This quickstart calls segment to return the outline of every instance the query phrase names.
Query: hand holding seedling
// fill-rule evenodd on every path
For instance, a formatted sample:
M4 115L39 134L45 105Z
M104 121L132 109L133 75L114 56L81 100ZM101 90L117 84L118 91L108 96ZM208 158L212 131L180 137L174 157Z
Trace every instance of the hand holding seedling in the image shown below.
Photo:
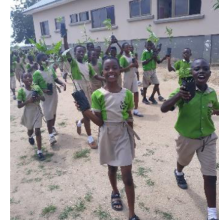
M213 108L212 112L212 115L218 115L219 117L219 110L215 110Z
M181 98L185 100L189 100L191 97L191 95L189 91L187 91L185 87L181 86L180 89L180 90L179 94Z

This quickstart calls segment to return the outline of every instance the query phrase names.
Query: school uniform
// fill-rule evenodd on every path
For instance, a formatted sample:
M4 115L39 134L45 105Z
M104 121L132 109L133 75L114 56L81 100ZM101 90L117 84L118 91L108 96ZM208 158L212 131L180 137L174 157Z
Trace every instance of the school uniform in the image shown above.
M192 77L191 70L191 62L192 61L188 62L184 59L180 60L179 60L174 63L174 67L179 77L179 80L178 81L179 85L182 85L182 78Z
M24 106L24 110L23 113L21 120L21 124L25 126L28 130L31 130L35 128L41 128L42 126L42 113L41 111L39 102L35 102L33 103L28 103L28 104ZM19 89L17 97L17 100L20 101L24 102L32 97L33 90L37 92L39 96L43 96L43 93L39 86L35 85L32 85L31 90L32 91L30 91L23 87Z
M96 75L97 75L93 68L92 68L91 64L87 63L81 63L76 60L73 57L70 63L71 69L71 74L75 84L73 87L73 89L74 91L82 89L84 92L90 104L91 104L91 96L92 92L91 83L91 79Z
M133 100L133 94L127 88L122 88L120 92L116 93L112 93L108 91L101 87L92 94L92 110L95 112L100 112L102 116L104 123L100 128L98 142L99 149L100 164L107 164L113 166L126 166L131 165L134 158L134 133L131 127L126 122L129 118L128 111L132 110L134 105Z
M98 80L93 77L91 80L91 82L92 92L93 92L98 89L102 87L103 85L102 81ZM101 76L102 74L102 63L98 62L97 61L96 65L92 65L91 63L92 67L97 74L97 75Z
M55 81L57 78L55 71L51 65L50 67L46 68L42 71L43 70L38 70L34 72L33 76L33 80L34 84L38 85L42 90L47 89L48 89L48 84L52 84L52 94L48 95L49 94L44 93L45 101L41 103L43 110L44 115L46 120L48 121L53 119L56 114L58 101L58 97L56 85Z
M138 92L137 77L136 73L135 72L135 68L133 67L131 67L128 71L124 72L123 85L123 87L128 89L132 92L134 93ZM125 68L129 66L132 62L133 57L132 56L128 57L126 55L122 55L119 61L120 61L120 66L123 68Z
M16 62L12 62L12 64L10 68L10 87L11 89L15 89L16 88L16 84L15 75Z
M159 84L159 82L158 78L156 74L156 62L153 58L148 64L142 65L143 67L143 84L143 88L147 88L150 84L156 85L154 84ZM145 49L142 54L141 59L142 62L153 57L153 51L149 51L146 49ZM159 59L159 56L158 57Z
M184 166L188 165L191 161L196 152L201 165L201 171L203 175L212 176L216 176L216 144L217 136L214 131L215 131L214 123L211 118L212 114L212 110L219 110L219 104L216 93L212 88L208 87L205 92L200 91L197 87L195 97L186 104L182 99L175 104L179 109L178 119L175 125L175 129L179 134L176 140L176 148L178 156L177 160L180 165ZM172 97L180 91L179 87L169 96Z

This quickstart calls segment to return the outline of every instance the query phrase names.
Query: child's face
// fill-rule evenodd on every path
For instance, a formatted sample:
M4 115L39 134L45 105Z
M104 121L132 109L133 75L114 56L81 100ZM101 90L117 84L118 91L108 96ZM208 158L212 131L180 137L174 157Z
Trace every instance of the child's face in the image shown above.
M94 51L92 51L90 56L90 60L93 61L97 61L98 57L96 52Z
M192 74L195 80L196 85L205 85L207 82L211 74L210 67L207 61L206 61L202 59L200 60L201 59L194 61L193 65L192 66Z
M76 59L83 60L83 59L85 55L85 49L82 47L77 47L76 50L75 54L76 58Z
M101 52L101 48L100 47L96 47L95 51L96 51L98 57L99 57Z
M87 45L87 50L89 51L94 49L94 44L91 43Z
M183 53L182 55L185 60L189 60L192 54L191 55L191 50L187 49L185 49L184 48Z
M44 55L41 60L41 64L42 64L47 66L48 64L48 59L47 55Z
M149 51L151 51L153 48L153 43L149 42L146 42L145 44L145 48Z
M110 52L111 57L116 57L117 53L117 50L115 49L111 49Z
M129 53L130 52L130 48L129 44L125 44L123 49L125 53Z
M130 51L133 52L134 50L134 49L133 45L130 45Z
M103 65L103 75L105 78L107 83L108 82L117 82L117 80L120 74L120 70L119 65L116 60L111 59L107 59L107 61L106 59Z
M29 73L25 73L23 76L22 80L26 87L27 86L31 86L32 84L32 80L33 82L32 77L33 76Z

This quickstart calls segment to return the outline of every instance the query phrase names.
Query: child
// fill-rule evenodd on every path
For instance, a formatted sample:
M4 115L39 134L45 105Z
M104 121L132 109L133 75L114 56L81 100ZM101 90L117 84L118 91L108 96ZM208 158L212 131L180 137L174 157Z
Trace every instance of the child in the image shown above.
M13 99L16 100L16 96L15 91L16 85L15 74L16 62L12 60L14 59L13 56L13 52L10 56L10 88L13 94Z
M31 73L33 76L33 74L38 68L37 62L36 64L34 61L34 56L30 54L27 56L28 62L26 65L27 72Z
M121 56L120 60L121 72L124 72L124 76L123 87L128 89L132 92L134 93L134 99L135 107L133 111L134 116L142 117L144 116L138 111L138 109L139 94L138 91L137 78L134 67L135 68L138 68L138 65L137 60L134 60L130 53L130 48L129 44L125 42L122 46L123 50L125 54Z
M70 62L71 70L71 75L78 88L83 90L86 96L90 103L91 103L91 88L90 81L93 77L98 80L105 80L104 77L97 75L92 67L89 63L83 61L85 56L85 49L82 45L79 45L75 46L74 50L75 60L73 57L67 60ZM77 133L81 135L81 127L82 123L84 123L87 135L88 135L88 142L89 146L93 149L97 149L97 145L93 138L91 134L90 119L88 118L83 114L83 119L76 122L77 126ZM64 37L63 35L64 42L64 46L65 50L68 50L69 48L67 40L67 33ZM68 51L67 55L71 55Z
M29 143L33 146L35 142L33 136L34 128L35 132L37 144L37 149L38 147L37 153L39 160L44 160L44 156L41 148L42 144L41 137L41 133L40 129L42 126L42 115L39 103L40 100L45 102L45 99L43 95L43 93L39 86L35 85L32 84L32 75L29 73L24 73L22 79L24 85L25 86L19 89L17 98L18 100L18 108L20 108L24 107L24 111L22 116L21 123L23 125L28 129Z
M94 44L91 42L89 42L86 44L87 54L84 55L84 57L83 61L86 62L90 62L88 55L89 51L94 50Z
M138 54L134 52L134 48L132 44L130 46L130 52L134 59L135 58L138 62ZM141 82L139 80L139 73L138 68L135 68L135 72L137 76L137 81L139 87L141 84Z
M25 71L23 64L20 57L18 56L17 55L16 60L15 75L20 84L20 87L22 87L22 82L21 77Z
M92 66L95 72L100 76L102 76L102 62L101 64L98 60L97 52L94 50L93 50L88 53L88 54L90 62L90 63ZM98 89L102 87L103 84L102 81L98 80L94 78L92 78L91 81L92 92L93 92Z
M174 110L175 106L178 106L179 110L178 118L176 123L175 128L179 134L176 142L177 146L176 148L178 156L177 167L174 172L178 186L183 189L187 189L187 184L182 169L190 163L195 153L196 153L201 165L201 171L203 175L205 193L208 205L208 220L217 220L216 201L216 144L217 136L214 131L215 131L214 124L211 118L212 115L219 115L219 105L216 93L212 88L208 87L207 82L211 74L209 63L204 59L196 59L191 66L192 75L196 84L196 94L188 103L183 100L190 100L190 94L184 87L180 87L170 95L170 99L163 103L161 110L162 112L166 112Z
M99 142L99 148L100 164L108 164L108 175L112 187L111 202L112 208L117 211L122 211L123 207L119 191L117 187L117 179L116 177L118 166L121 166L122 177L125 187L125 191L127 196L129 211L129 220L139 220L138 216L135 215L134 207L135 203L135 198L134 185L132 175L132 161L134 157L134 150L135 144L134 140L133 121L131 111L133 107L133 98L132 94L128 89L122 88L117 84L117 79L120 74L120 67L117 59L110 57L103 61L103 74L106 80L106 85L103 87L95 91L92 95L92 108L94 115L90 109L85 111L84 110L84 115L91 119L94 123L100 127Z
M100 46L97 46L96 45L95 50L97 54L98 61L102 63L103 55L103 51L101 51L101 47Z
M49 139L51 146L57 142L55 138L57 134L55 127L56 113L58 100L58 96L57 92L56 83L64 87L64 92L66 89L66 84L61 81L58 79L54 69L52 66L48 67L48 62L47 60L48 58L46 54L40 53L37 57L37 61L40 67L39 70L35 71L33 75L33 82L41 88L44 93L45 99L45 100L42 104L43 111L47 122L47 126L49 135Z
M157 102L154 97L154 96L157 91L159 101L164 101L164 98L161 96L159 88L159 81L156 74L156 63L162 63L166 58L166 56L160 60L158 57L157 51L153 51L154 45L151 41L147 41L146 43L145 41L145 46L146 50L143 51L141 59L144 72L143 73L143 98L142 102L146 104L150 104L146 97L147 88L148 88L150 84L154 84L153 92L152 93L149 99L153 104L157 104Z
M191 77L192 77L191 70L191 63L190 58L192 54L191 51L191 49L187 48L186 47L183 51L182 56L183 56L183 60L179 60L175 62L174 67L171 66L171 58L172 57L168 56L168 70L169 72L173 71L177 71L177 73L179 77L179 82L178 80L179 85L182 85L182 78Z

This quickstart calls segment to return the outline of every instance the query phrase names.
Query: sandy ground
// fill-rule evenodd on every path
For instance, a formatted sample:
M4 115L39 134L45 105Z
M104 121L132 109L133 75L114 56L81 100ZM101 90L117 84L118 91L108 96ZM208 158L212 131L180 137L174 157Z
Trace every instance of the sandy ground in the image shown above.
M81 114L75 108L71 94L72 84L68 78L67 91L59 94L59 100L56 127L59 133L57 138L58 142L52 149L49 144L45 122L42 128L43 148L46 153L46 161L42 162L37 161L35 157L35 147L29 145L25 127L20 126L20 120L23 110L16 107L16 102L11 99L11 165L10 169L11 181L10 193L11 213L11 220L27 220L48 219L52 220L63 219L69 219L96 220L100 219L113 220L128 220L128 211L126 197L120 173L118 175L118 184L123 199L124 209L121 213L111 209L110 201L111 189L107 174L107 167L99 165L98 151L89 149L84 128L80 137L76 132L75 120L81 118ZM198 160L195 156L189 167L185 168L185 175L190 189L183 191L177 185L173 173L176 163L175 138L177 134L174 127L177 116L177 111L162 114L160 110L161 104L147 106L140 102L140 112L144 113L144 118L135 118L134 128L142 140L137 141L136 156L133 165L133 176L136 188L136 214L143 220L160 220L164 219L171 220L206 220L206 202L203 187L203 181ZM168 73L163 67L159 67L157 72L161 83L161 93L166 98L178 86L175 73ZM218 91L218 70L214 69L209 85ZM93 123L92 128L93 137L97 138L98 129ZM218 116L212 116L218 134ZM148 94L152 91L152 87L149 88Z

